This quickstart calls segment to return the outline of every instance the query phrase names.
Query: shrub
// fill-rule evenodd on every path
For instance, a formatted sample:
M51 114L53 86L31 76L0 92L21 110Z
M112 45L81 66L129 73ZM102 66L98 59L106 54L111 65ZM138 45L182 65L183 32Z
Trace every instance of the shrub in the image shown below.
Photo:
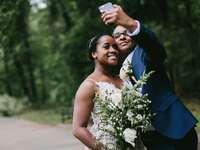
M4 116L12 116L17 114L21 112L25 107L26 106L28 105L28 102L26 98L24 98L18 99L7 95L4 95L0 96L0 114L2 114Z

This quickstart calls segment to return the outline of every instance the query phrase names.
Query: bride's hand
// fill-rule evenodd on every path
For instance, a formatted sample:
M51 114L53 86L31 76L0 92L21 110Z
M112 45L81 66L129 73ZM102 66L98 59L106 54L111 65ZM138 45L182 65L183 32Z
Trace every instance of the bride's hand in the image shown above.
M107 150L107 149L102 143L95 139L94 149L91 150Z
M105 146L101 143L99 142L98 141L96 145L95 143L95 149L92 150L106 150Z

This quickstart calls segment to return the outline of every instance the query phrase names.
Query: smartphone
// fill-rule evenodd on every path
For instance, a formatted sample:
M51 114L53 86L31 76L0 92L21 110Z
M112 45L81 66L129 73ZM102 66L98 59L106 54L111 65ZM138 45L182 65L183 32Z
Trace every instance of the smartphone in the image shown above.
M106 3L98 7L98 8L101 13L110 11L114 8L111 2L107 2L109 3Z

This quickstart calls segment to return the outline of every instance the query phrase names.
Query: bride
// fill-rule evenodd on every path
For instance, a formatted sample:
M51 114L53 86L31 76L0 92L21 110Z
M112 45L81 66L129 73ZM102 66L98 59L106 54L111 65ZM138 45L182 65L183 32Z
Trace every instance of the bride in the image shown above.
M95 104L95 95L102 90L106 90L107 88L112 89L113 93L120 93L123 82L117 74L119 53L115 42L112 36L105 34L101 34L91 39L89 46L89 57L95 64L95 68L93 72L84 80L77 91L75 98L73 118L73 133L75 137L76 137L90 149L95 150L104 150L108 148L106 148L110 143L115 146L115 139L109 134L104 132L100 132L100 128L102 124L100 118L95 112L99 109ZM89 130L88 128L88 123L91 115L93 124ZM112 149L116 149L114 146Z

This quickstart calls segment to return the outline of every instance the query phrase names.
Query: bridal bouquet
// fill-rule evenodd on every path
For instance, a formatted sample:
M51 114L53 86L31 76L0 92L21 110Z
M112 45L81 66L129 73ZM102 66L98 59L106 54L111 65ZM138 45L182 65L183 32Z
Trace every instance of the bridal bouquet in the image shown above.
M125 150L136 149L138 138L139 140L140 133L145 132L146 129L151 125L150 121L152 116L149 106L149 104L152 102L148 99L147 94L142 95L140 91L142 86L146 83L152 72L148 74L144 74L135 84L131 86L125 83L120 93L113 93L110 91L105 91L102 93L97 93L96 98L97 96L97 102L100 109L99 110L98 115L101 116L101 122L108 126L101 128L102 132L108 133L113 136L116 142L115 149ZM131 72L128 72L129 67L126 66L126 69L123 71L128 71L127 76L131 76ZM112 146L106 148L109 150L113 150Z

